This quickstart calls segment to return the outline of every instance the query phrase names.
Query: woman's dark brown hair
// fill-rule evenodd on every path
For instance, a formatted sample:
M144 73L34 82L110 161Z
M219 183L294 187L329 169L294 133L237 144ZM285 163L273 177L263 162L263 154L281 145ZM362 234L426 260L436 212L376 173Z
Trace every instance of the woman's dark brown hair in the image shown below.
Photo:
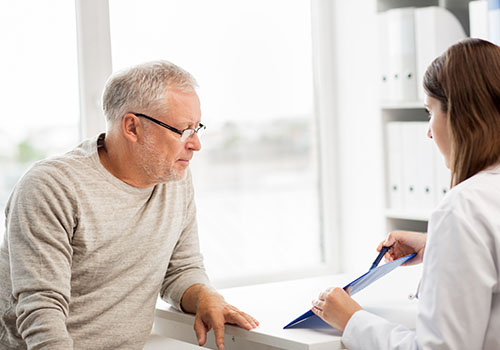
M500 162L500 47L480 39L466 39L452 46L442 55L434 60L427 70L424 77L424 88L427 95L440 101L443 111L447 113L448 123L448 131L451 141L450 168L452 176L451 181L451 187L456 185L488 167Z

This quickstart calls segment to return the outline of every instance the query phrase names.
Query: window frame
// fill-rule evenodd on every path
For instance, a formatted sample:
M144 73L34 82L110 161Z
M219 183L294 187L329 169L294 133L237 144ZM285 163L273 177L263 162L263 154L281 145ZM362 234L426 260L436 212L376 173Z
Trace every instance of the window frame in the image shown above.
M105 131L106 126L101 104L101 98L103 86L112 72L112 62L109 17L109 5L108 0L75 0L76 13L79 84L80 110L80 139L86 139Z
M225 288L251 284L271 282L316 276L341 272L343 259L341 245L339 200L340 196L337 166L339 157L337 150L339 141L337 110L337 87L336 56L334 51L336 39L335 34L335 2L328 0L311 0L313 92L314 112L316 119L318 143L318 156L320 215L320 240L322 241L321 262L317 267L277 274L257 275L250 275L237 279L212 281L217 288ZM109 6L109 0L75 0L77 22L78 60L80 100L81 139L92 137L105 130L105 123L101 105L102 88L112 71Z

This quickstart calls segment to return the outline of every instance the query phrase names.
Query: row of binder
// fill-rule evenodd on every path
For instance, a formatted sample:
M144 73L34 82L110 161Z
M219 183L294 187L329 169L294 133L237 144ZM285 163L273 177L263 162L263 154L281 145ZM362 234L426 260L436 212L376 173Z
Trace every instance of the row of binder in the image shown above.
M422 81L425 71L434 58L440 55L452 44L466 37L465 33L458 19L450 12L444 8L434 6L430 7L415 8L411 7L392 9L378 14L379 40L379 61L381 77L380 96L382 103L391 104L395 103L423 101L424 94L422 86Z
M428 122L398 122L394 121L386 124L387 183L388 197L388 208L399 212L411 214L428 214L434 209L448 191L450 183L450 171L445 165L444 160L434 144L433 140L427 137Z

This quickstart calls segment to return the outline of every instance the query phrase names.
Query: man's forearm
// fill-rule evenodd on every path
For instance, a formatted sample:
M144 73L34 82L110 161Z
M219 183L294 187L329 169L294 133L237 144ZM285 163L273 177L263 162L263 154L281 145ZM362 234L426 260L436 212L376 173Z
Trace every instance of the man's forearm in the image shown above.
M18 319L18 328L19 332L24 339L28 349L67 350L73 349L73 342L68 332L65 322L65 318L60 311L54 308L41 308L30 312L31 305L25 305L21 302L18 308L27 310L24 312L20 312Z
M224 300L222 296L213 288L207 285L203 284L194 284L185 291L181 300L181 306L183 311L190 313L195 313L198 309L200 303L203 299L208 297L213 298L218 298L222 301Z

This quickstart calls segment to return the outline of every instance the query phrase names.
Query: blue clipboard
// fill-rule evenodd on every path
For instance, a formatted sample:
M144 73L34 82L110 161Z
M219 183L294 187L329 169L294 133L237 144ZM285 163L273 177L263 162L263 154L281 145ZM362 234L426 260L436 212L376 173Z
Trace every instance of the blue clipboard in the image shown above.
M352 296L377 280L390 272L407 261L414 257L417 254L412 254L407 256L385 264L372 269L343 287L344 290L351 287L350 295ZM292 321L283 328L286 329L291 327L309 318L314 317L319 318L310 310L308 311Z

